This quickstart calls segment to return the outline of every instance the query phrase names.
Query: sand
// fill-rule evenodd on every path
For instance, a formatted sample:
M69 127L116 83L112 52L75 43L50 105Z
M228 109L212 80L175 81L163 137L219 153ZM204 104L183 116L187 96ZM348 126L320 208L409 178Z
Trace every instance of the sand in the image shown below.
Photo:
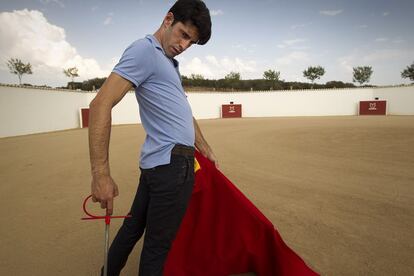
M289 246L293 249L314 269L324 275L414 275L414 116L397 116L345 117L257 118L203 120L199 122L204 134L220 160L220 168L273 223ZM1 216L0 239L0 275L97 275L103 261L104 223L96 221L81 221L83 200L90 192L90 179L87 134L86 128L74 130L0 139L0 198ZM110 151L111 172L120 189L120 194L115 203L115 214L123 215L127 213L136 190L139 173L137 158L144 136L141 125L113 126ZM122 275L137 275L140 242L134 250ZM121 222L113 220L111 226L112 239ZM89 208L95 213L102 213L97 205L90 204Z

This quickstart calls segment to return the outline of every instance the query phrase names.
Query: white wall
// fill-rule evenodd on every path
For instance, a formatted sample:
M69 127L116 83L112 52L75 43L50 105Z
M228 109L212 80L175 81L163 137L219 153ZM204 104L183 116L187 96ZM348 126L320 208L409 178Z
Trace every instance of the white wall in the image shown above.
M358 115L358 104L360 100L373 100L373 94L371 89L355 89L353 90L335 90L329 91L325 90L289 91L277 92L225 93L191 93L188 98L193 109L193 113L195 117L200 119L211 118L220 118L221 104L227 104L232 101L236 104L242 104L242 117L261 117L284 116L320 116L343 115Z
M387 88L380 88L374 89L373 93L374 97L378 97L380 99L387 100L387 114L392 115L414 115L414 85L409 87L402 87L397 89Z
M140 120L138 104L134 93L127 93L124 97L112 110L112 124L116 125L121 124L127 124L140 123ZM97 93L87 93L88 104L93 100Z
M408 87L372 88L350 89L333 89L289 91L240 92L224 93L213 93L209 92L191 93L188 97L193 110L194 116L199 119L216 118L220 117L220 108L222 104L227 104L232 101L236 104L242 104L242 113L243 117L261 117L284 116L323 116L346 115L357 115L358 111L359 101L366 100L373 100L378 97L381 100L387 100L388 115L414 115L414 86Z
M88 100L83 93L23 88L0 86L0 121L1 125L0 132L0 137L4 137L68 129L80 127L79 114L79 108L88 106Z
M187 95L196 119L203 119L220 118L222 104L227 104L232 101L236 104L242 104L242 117L302 116L323 116L346 115L358 115L358 101L365 100L374 100L376 96L381 100L387 100L388 115L414 115L414 86L402 87L347 89L306 90L298 91L233 92L196 92ZM80 107L88 107L91 100L95 97L96 93L87 93L0 86L0 137L4 137L75 128L80 127L79 112ZM112 124L118 124L140 123L138 108L134 93L128 93L124 98L112 111Z

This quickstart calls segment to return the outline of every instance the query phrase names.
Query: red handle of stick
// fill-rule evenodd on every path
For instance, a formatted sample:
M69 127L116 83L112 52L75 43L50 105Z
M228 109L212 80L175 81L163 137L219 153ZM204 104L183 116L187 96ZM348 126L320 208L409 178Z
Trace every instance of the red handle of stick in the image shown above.
M101 219L105 219L105 224L109 225L110 224L110 220L114 218L128 218L133 217L129 214L125 216L111 216L107 215L103 216L97 216L90 213L88 211L86 207L86 205L88 201L92 196L93 195L88 195L90 196L86 197L83 203L83 210L87 216L87 217L80 218L83 220L92 220Z

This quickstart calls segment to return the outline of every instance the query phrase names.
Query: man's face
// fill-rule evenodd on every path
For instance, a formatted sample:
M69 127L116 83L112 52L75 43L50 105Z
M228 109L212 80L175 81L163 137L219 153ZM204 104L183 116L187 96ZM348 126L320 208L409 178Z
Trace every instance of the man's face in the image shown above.
M173 20L173 17L171 21L164 22L166 28L164 38L161 44L165 52L168 57L172 58L178 55L183 52L192 45L198 41L198 30L193 24L189 23L184 24L180 22L176 22L173 26L172 24Z

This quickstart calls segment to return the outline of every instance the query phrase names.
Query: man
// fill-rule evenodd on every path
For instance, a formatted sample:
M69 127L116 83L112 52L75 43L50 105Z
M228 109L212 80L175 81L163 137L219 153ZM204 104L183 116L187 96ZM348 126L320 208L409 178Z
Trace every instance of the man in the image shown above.
M92 177L91 187L94 202L100 202L101 208L106 208L108 214L112 214L114 197L118 196L118 188L110 174L108 152L111 124L111 110L124 96L133 87L139 104L142 123L147 135L141 151L140 162L141 173L139 186L130 211L132 218L125 219L110 248L108 259L108 275L118 275L124 266L131 251L146 229L139 270L140 276L162 275L164 263L186 209L191 195L194 182L194 146L204 155L214 162L216 158L200 131L196 121L192 116L191 109L184 93L178 69L178 62L173 58L194 44L205 45L211 36L211 21L209 11L201 0L178 0L169 11L155 34L136 41L128 47L97 95L90 105L89 141Z

